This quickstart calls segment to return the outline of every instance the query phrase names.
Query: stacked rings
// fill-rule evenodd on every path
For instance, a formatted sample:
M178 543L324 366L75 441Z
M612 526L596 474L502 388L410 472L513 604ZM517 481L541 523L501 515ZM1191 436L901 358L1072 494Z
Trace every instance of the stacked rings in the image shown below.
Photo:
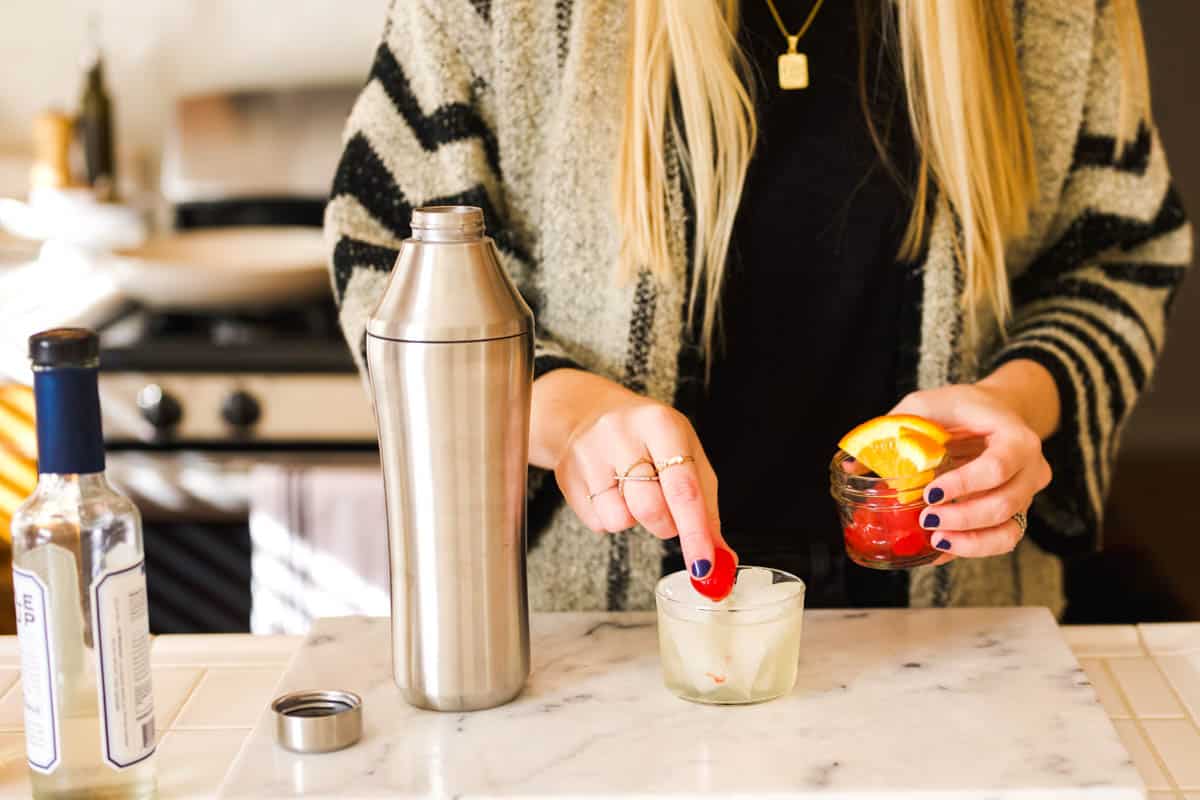
M657 482L662 471L671 467L693 462L694 458L687 455L677 455L662 461L656 462L647 457L640 458L621 473L613 475L614 482L609 486L588 495L589 502L601 494L616 488L624 498L624 485L627 481L648 482ZM634 469L644 464L650 466L654 471L654 475L631 475Z
M618 475L614 475L619 493L624 498L624 482L631 481L648 482L652 481L656 482L659 480L658 471L653 461L648 458L644 457L639 459L632 464L622 473ZM654 475L631 475L632 471L643 464L650 466L654 471Z

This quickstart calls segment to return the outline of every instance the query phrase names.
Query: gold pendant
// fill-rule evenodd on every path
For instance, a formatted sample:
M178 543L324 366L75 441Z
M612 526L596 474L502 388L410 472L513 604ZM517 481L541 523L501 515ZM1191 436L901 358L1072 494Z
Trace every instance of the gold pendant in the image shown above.
M809 77L807 54L796 52L798 37L788 35L788 51L778 57L779 84L781 88L786 90L803 89L809 87Z

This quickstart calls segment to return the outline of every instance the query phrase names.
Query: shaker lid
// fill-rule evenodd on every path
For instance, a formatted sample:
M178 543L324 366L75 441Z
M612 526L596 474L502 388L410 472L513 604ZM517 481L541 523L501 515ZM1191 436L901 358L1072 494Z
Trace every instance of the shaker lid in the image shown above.
M356 743L362 737L362 698L357 693L341 690L294 691L275 698L271 707L276 719L276 740L283 748L300 753L325 753L343 749Z
M458 342L505 338L532 332L533 315L500 263L493 240L483 236L483 215L479 208L467 206L441 206L415 209L412 216L413 238L404 241L383 296L367 322L367 334L377 338L414 342Z

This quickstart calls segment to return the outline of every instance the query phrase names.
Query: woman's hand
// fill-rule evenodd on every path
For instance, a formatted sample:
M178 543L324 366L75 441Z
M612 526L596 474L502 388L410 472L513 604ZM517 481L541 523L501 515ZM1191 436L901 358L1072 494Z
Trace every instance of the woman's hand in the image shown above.
M981 436L986 447L977 458L936 478L924 491L929 507L922 515L922 526L932 531L933 545L949 554L939 564L953 556L982 557L1006 553L1015 548L1025 532L1013 516L1027 511L1035 494L1050 482L1051 470L1042 453L1042 438L1049 435L1057 424L1058 396L1052 376L1032 361L1013 361L974 385L952 385L907 395L891 413L907 413L929 418L948 428L956 436Z
M596 531L621 532L639 523L661 539L679 536L684 558L691 574L702 579L712 570L715 547L729 548L721 536L717 497L717 479L687 418L675 409L636 394L604 378L576 370L559 369L542 376L534 385L531 437L531 463L553 469L563 496L585 524ZM614 476L625 474L646 477L655 475L654 461L660 464L681 455L684 462L660 469L657 481L625 481L622 493Z

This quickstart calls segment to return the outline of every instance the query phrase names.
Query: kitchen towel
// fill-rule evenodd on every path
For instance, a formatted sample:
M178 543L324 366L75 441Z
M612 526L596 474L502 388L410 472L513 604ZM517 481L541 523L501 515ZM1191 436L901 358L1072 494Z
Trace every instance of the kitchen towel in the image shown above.
M390 614L386 518L382 475L378 466L325 466L262 464L251 470L250 515L252 594L251 631L256 634L306 634L314 618L353 615L384 616Z

